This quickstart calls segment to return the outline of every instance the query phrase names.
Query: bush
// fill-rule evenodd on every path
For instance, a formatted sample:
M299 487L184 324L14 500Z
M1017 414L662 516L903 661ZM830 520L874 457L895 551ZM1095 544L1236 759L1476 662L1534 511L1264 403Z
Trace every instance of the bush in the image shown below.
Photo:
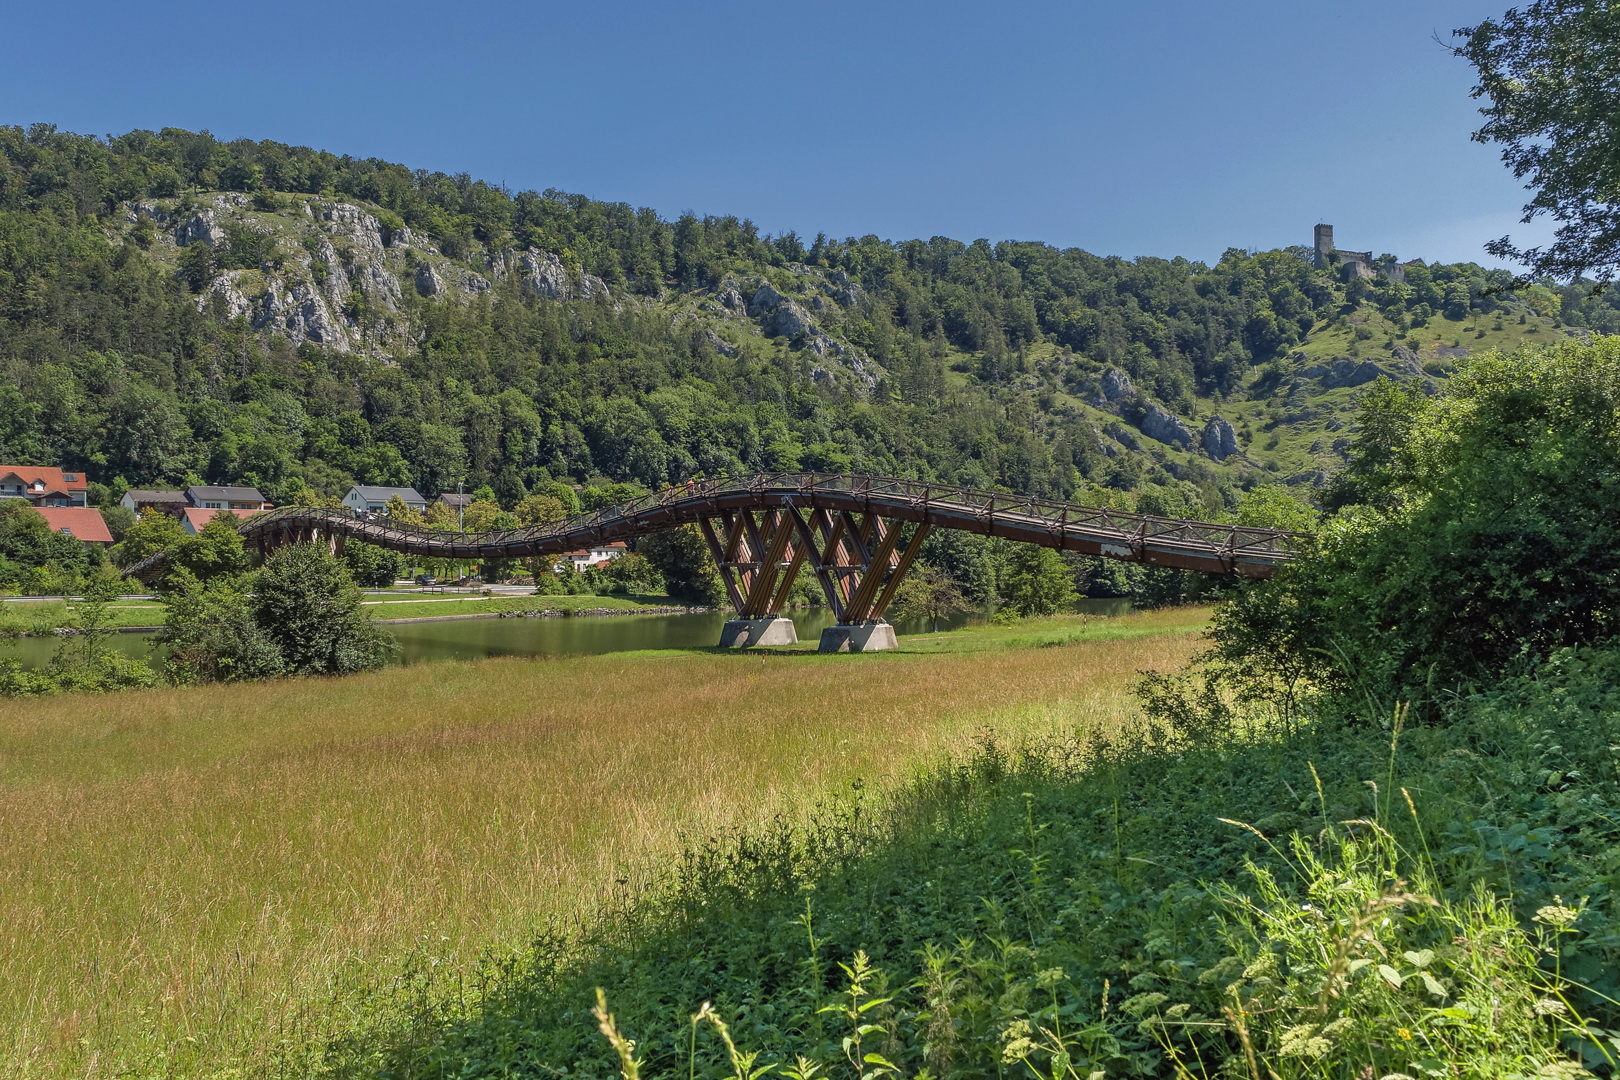
M343 674L377 667L389 662L395 645L361 608L361 594L343 566L320 544L293 545L272 555L255 577L253 601L254 620L278 645L287 674Z
M233 577L204 582L188 575L178 576L168 599L168 615L157 640L168 648L164 671L172 681L182 684L239 681L274 677L284 672L284 662L278 642L256 621L251 592L252 577Z
M408 568L405 556L378 546L349 539L345 544L342 562L356 583L363 587L374 588L387 588L405 574Z
M1425 703L1543 659L1559 649L1603 640L1620 632L1620 521L1613 509L1620 497L1620 338L1505 356L1489 354L1467 361L1435 399L1383 385L1366 397L1350 466L1334 491L1340 510L1322 531L1319 545L1269 582L1249 587L1216 616L1216 660L1238 681L1275 680L1278 672L1383 712L1396 697Z
M344 674L380 666L390 661L395 644L360 608L361 594L343 565L332 557L323 545L296 545L273 554L257 574L202 582L188 575L178 576L165 627L158 639L171 648L167 671L177 682L232 681L287 675Z

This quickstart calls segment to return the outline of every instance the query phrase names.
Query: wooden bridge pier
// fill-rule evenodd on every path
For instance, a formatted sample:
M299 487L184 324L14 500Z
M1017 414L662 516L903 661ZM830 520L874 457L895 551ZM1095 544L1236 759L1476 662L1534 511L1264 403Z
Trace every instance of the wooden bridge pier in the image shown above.
M820 651L874 651L897 646L893 629L884 616L931 527L926 523L917 524L906 538L902 523L875 513L800 508L786 501L783 507L763 510L722 510L717 518L703 517L697 520L737 615L722 631L721 647L792 644L797 641L795 626L782 613L798 573L808 563L838 623L822 632Z

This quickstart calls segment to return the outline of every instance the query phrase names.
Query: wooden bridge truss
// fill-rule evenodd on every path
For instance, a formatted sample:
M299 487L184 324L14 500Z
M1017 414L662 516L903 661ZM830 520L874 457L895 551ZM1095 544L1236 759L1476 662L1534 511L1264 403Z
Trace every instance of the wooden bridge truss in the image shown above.
M913 526L907 539L904 525L871 512L832 511L788 505L774 510L722 510L717 521L701 516L697 520L739 619L752 620L780 615L799 572L808 562L838 623L847 625L881 620L932 526L926 522Z

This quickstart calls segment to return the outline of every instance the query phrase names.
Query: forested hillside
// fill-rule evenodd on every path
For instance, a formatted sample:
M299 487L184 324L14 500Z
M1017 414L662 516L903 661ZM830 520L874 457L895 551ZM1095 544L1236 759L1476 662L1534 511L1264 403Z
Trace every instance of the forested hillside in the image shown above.
M488 485L508 506L537 486L604 478L655 486L697 473L799 468L901 474L1057 496L1115 497L1158 512L1219 514L1257 482L1319 483L1348 445L1351 400L1378 375L1433 384L1467 351L1620 328L1610 295L1542 285L1509 294L1510 275L1469 265L1410 265L1403 284L1313 269L1306 249L1228 253L1213 266L1180 258L1121 259L1029 242L769 236L737 217L678 218L556 191L512 193L480 181L302 148L165 129L101 139L38 126L0 128L0 460L84 469L112 495L123 486L196 481L257 483L276 503L342 491L350 482L410 483L427 493Z

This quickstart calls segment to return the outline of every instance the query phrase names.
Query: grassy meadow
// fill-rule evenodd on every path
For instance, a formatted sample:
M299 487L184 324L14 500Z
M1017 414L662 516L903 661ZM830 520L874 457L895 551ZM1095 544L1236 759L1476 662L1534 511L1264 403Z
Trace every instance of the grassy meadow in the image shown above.
M1207 609L1184 609L1108 619L1062 618L903 639L900 652L864 656L697 651L419 665L351 677L0 702L0 1057L7 1077L257 1076L363 1021L415 985L408 974L429 972L435 993L451 992L481 959L519 954L539 931L576 926L591 909L629 894L693 838L753 828L775 815L802 816L830 790L899 780L988 730L1010 737L1081 729L1107 733L1135 711L1128 687L1142 668L1176 668L1193 652Z

